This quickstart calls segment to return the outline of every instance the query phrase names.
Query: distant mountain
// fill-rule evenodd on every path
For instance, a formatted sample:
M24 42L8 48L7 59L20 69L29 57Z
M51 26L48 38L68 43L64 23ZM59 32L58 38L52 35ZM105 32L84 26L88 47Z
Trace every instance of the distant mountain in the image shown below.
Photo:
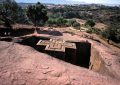
M84 2L79 2L79 1L71 1L71 0L41 0L40 2L45 4L67 4L67 5L74 5L74 4L88 4ZM26 8L28 5L34 5L35 4L35 2L28 2L28 3L25 3L25 2L19 2L18 4L24 8ZM37 3L37 2L36 3Z
M119 6L120 8L120 4L104 4L102 5L111 6Z
M60 4L85 4L87 3L78 1L66 0L44 0L40 2L43 3L47 3Z
M92 4L92 3L80 2L80 1L72 1L72 0L40 0L41 3L45 3L45 4L67 4L67 5L76 5L77 4L77 5L83 4L83 5L89 5ZM22 7L27 7L28 5L32 5L38 2L34 2L35 1L31 2L31 1L28 1L27 3L26 2L22 2L20 3L20 2L18 3L20 6L22 6ZM120 4L100 4L100 5L106 5L106 6L120 6ZM4 1L4 0L3 0ZM94 4L94 3L93 3Z
M77 1L67 0L42 0L39 2L43 3L54 4L87 4L84 2ZM33 1L31 1L33 2L29 1L26 3L37 3ZM23 2L21 3L25 3L27 2ZM20 2L19 1L19 3L20 3Z
M25 8L29 5L34 5L36 3L19 3L17 4L23 8Z

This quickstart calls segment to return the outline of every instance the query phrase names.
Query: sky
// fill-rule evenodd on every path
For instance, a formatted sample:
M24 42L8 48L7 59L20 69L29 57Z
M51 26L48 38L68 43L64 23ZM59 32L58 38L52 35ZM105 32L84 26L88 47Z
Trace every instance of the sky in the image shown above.
M120 0L15 0L16 2L20 2L31 3L35 3L39 1L40 2L45 3L49 3L60 4L64 3L63 4L68 2L71 3L69 2L73 3L76 2L74 3L78 2L82 2L83 4L83 2L88 3L103 4L118 4L116 5L120 4Z

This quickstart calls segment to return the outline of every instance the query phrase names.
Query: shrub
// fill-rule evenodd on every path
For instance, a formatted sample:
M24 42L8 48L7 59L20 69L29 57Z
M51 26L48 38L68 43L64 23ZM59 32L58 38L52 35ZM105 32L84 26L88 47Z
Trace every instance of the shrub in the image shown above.
M96 28L88 27L87 33L90 33L101 34L101 30Z
M85 24L85 26L88 26L93 27L95 24L96 23L92 20L87 20Z
M69 19L59 18L49 18L46 24L46 25L51 26L56 26L54 25L61 26L71 26L75 28L76 29L80 29L80 24L76 22L77 21L73 19Z
M80 24L76 22L74 22L72 26L76 29L80 30L78 29L80 29Z
M120 42L120 29L118 24L112 24L114 23L110 24L110 25L107 29L102 32L102 36L115 42Z

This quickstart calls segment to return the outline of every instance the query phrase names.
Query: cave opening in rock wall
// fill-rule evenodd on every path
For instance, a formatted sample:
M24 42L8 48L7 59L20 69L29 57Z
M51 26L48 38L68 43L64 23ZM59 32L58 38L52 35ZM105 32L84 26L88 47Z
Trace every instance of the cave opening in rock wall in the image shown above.
M46 46L40 47L36 46L36 43L40 40L48 40L51 38L38 37L32 36L34 37L29 37L24 39L20 42L21 44L30 46L34 48L38 51L45 53L54 57L65 61L72 64L83 67L88 68L89 68L89 65L91 53L91 43L87 42L88 41L84 42L86 41L82 42L75 42L69 41L67 42L75 43L76 47L75 51L74 49L67 49L66 47L65 52L66 53L62 52L58 52L60 53L49 51L44 51L45 47Z

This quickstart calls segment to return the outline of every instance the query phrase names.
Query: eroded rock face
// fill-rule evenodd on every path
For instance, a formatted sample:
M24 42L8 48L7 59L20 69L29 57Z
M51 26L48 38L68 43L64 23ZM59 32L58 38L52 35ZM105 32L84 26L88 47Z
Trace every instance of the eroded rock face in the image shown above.
M120 73L119 75L120 71L120 67L119 58L120 60L119 55L117 55L115 51L108 47L103 46L102 44L98 44L97 46L97 44L93 44L91 50L90 65L90 67L89 68L94 71L101 73L103 75L107 75L115 78L120 79Z
M108 76L102 76L102 75L84 68L78 67L52 57L45 54L43 54L34 50L33 48L26 46L20 45L15 43L9 42L0 41L0 85L117 85L120 83L119 80L113 78Z
M117 49L117 52L116 49L112 49L115 48L110 46L111 45L105 45L107 44L102 42L104 41L99 41L99 38L95 37L94 37L95 39L90 38L90 36L87 37L89 38L84 38L77 35L71 36L69 34L65 34L63 37L64 40L71 40L77 42L75 41L82 42L89 42L91 45L91 51L90 60L90 64L89 69L90 69L103 75L111 76L112 77L118 79L120 79L120 61L119 63L120 59L120 53L119 55L120 49Z

